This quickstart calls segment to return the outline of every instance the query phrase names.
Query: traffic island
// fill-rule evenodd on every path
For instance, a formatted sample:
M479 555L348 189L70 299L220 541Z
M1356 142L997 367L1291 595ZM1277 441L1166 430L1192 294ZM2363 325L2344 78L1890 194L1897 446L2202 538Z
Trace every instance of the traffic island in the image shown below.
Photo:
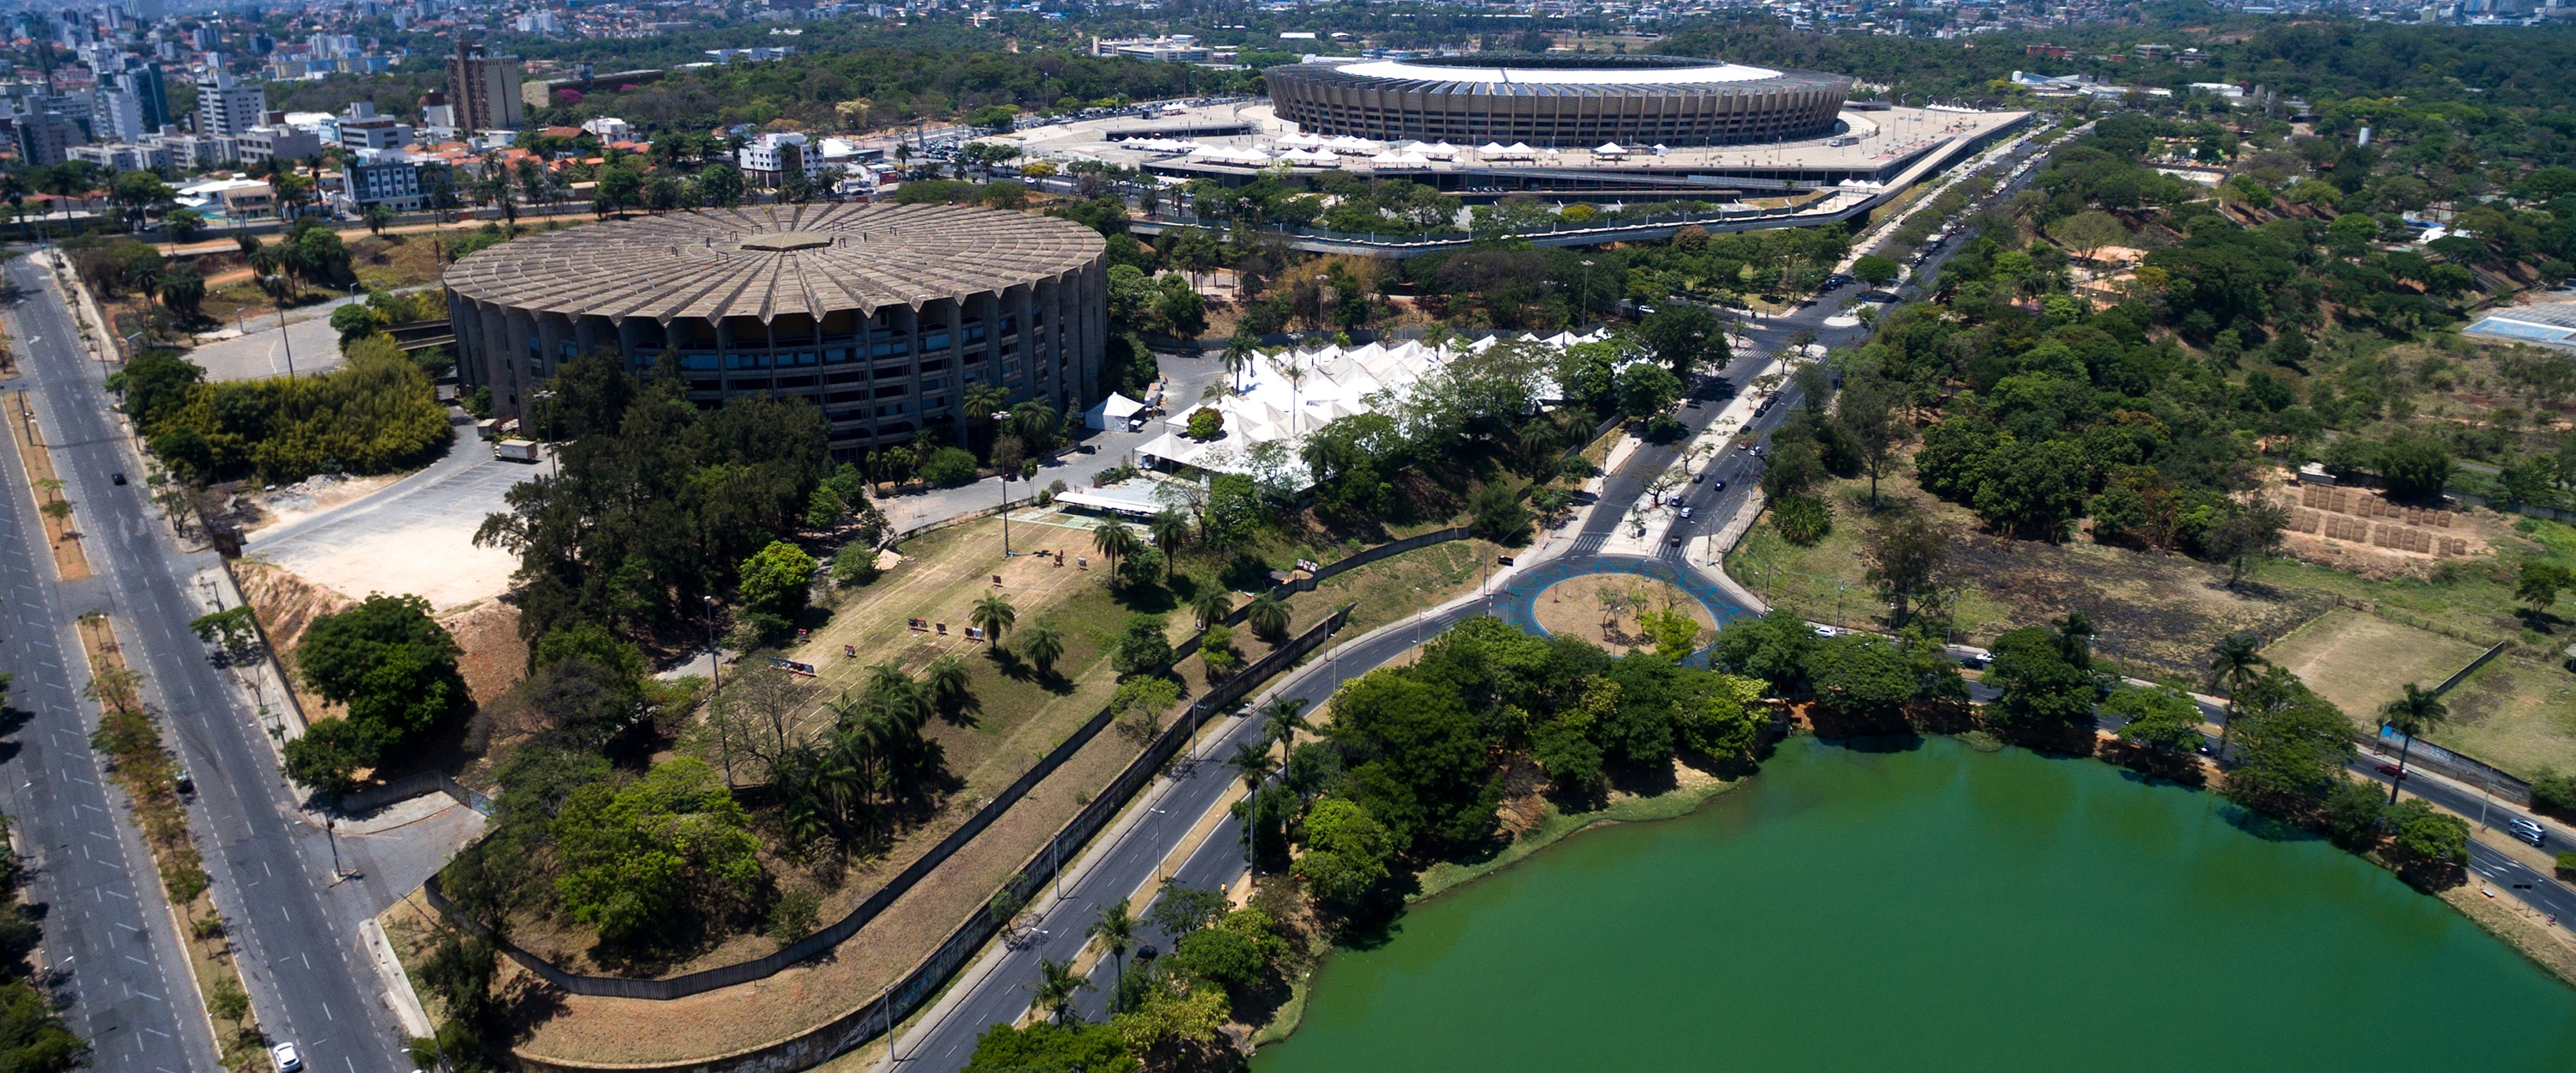
M60 581L66 582L88 578L92 574L78 533L72 526L72 504L62 496L63 483L56 475L49 450L43 443L25 391L20 390L4 405L11 434L20 448L18 452L27 482L34 496Z
M83 693L100 706L99 726L90 739L92 748L105 755L110 779L125 792L136 825L152 853L176 928L189 959L194 989L226 1068L249 1073L267 1062L266 1040L251 1010L222 915L211 898L210 880L191 834L180 797L194 791L188 775L163 743L159 722L143 699L141 676L125 665L111 620L93 612L78 619L76 628L91 674Z

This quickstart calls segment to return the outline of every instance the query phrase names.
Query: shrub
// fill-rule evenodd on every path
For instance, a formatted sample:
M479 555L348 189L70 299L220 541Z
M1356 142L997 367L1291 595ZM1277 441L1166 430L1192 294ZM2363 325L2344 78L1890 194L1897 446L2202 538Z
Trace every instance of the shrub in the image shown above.
M2535 810L2565 819L2576 819L2576 773L2562 773L2550 766L2543 764L2531 782L2531 799Z
M1784 539L1801 546L1813 546L1831 531L1830 512L1822 500L1806 495L1785 495L1772 504L1775 527Z
M2564 879L2576 880L2576 852L2562 852L2556 855L2555 864L2555 870L2559 878Z
M1212 408L1201 407L1191 413L1184 432L1189 438L1203 442L1218 439L1223 435L1223 416Z
M943 447L936 450L921 466L920 475L925 482L944 487L962 486L974 482L976 473L976 463L973 455L964 449L955 447Z

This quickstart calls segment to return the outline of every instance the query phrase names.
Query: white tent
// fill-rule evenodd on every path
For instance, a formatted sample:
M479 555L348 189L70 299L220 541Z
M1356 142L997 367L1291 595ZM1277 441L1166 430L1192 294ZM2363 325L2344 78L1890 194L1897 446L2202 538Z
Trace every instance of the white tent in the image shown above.
M1291 133L1277 139L1276 144L1282 148L1309 149L1325 145L1325 139L1318 135L1302 133Z
M1653 154L1657 156L1664 156L1669 154L1669 149L1665 144L1658 143L1652 147Z
M1418 168L1430 166L1431 160L1417 152L1409 150L1401 152L1388 152L1379 154L1370 158L1372 164L1381 168Z
M1488 142L1477 150L1481 154L1488 157L1503 157L1511 155L1511 150L1497 142Z
M1130 418L1146 409L1145 404L1114 392L1085 413L1086 426L1096 430L1107 430L1117 425L1122 425Z
M1333 153L1292 148L1280 155L1280 159L1294 164L1323 167L1338 167L1341 159Z
M1538 152L1524 142L1516 142L1507 150L1508 154L1516 157L1529 158L1536 156Z
M1428 146L1417 146L1417 151L1428 157L1444 160L1453 159L1459 151L1459 147L1450 144L1444 140Z
M1597 155L1604 156L1626 156L1627 150L1615 143L1605 143L1592 151Z
M1324 147L1334 152L1349 155L1366 155L1375 153L1385 148L1385 143L1344 135L1334 137L1325 143Z

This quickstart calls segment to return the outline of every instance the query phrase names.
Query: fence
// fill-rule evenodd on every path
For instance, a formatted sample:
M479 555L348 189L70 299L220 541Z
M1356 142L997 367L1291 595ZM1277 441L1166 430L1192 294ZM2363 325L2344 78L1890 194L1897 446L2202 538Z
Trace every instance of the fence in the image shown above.
M940 946L876 998L800 1036L734 1054L651 1068L696 1073L771 1073L808 1068L869 1042L937 996L954 974L1000 930L1005 921L993 914L990 901L974 909ZM1344 605L1328 618L1201 697L1043 847L1029 857L1000 890L1016 903L1026 903L1186 745L1209 717L1231 706L1268 676L1309 654L1343 625L1354 605ZM542 1073L588 1073L599 1068L522 1058L521 1068ZM432 883L423 887L434 906L452 917L456 916ZM504 944L505 953L551 980L555 977L529 963L535 960ZM647 1067L617 1066L624 1073L644 1073Z
M806 938L763 957L664 979L594 976L568 972L502 939L495 944L523 967L572 994L654 1000L671 1000L769 977L791 965L831 949L844 942L1000 818L1012 806L1074 756L1120 713L1107 705L969 819L837 921ZM1281 665L1282 653L1301 654L1321 637L1313 630L1261 659L1200 698L1189 710L1193 719L1210 705L1228 703ZM1466 529L1452 528L1382 545L1329 565L1315 577L1295 579L1273 591L1278 595L1313 589L1315 582L1347 569L1413 549L1464 537ZM368 799L378 804L431 791L414 776L372 792ZM432 905L458 923L483 930L446 900L433 875L422 887ZM1199 638L1194 636L1175 649L1175 663L1196 650ZM1349 614L1346 606L1320 626L1337 626ZM1123 798L1115 783L1106 797ZM1238 609L1228 621L1240 619L1246 609Z
M2473 758L2417 740L2403 749L2408 768L2427 768L2459 782L2478 786L2518 806L2530 807L2532 790L2527 782ZM2394 759L2401 753L2402 740L2386 727L2378 735L2356 732L2355 741L2376 755Z
M2448 692L2471 674L2490 661L2507 647L2510 642L2497 642L2465 666L2448 677L2432 691L2434 695L2438 696Z

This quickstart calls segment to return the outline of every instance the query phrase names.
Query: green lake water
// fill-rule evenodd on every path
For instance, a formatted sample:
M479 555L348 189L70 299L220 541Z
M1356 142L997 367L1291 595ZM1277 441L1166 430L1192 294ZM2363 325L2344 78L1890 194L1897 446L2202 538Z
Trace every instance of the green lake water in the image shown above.
M2231 809L2208 793L2139 783L2100 762L2044 759L2016 749L1985 755L1937 737L1908 752L1864 752L1803 739L1787 742L1757 777L1687 819L1590 831L1500 874L1414 908L1382 947L1337 953L1318 974L1299 1032L1255 1058L1256 1073L1368 1070L1556 1071L1577 1070L2576 1070L2576 995L2438 901L2322 841L2264 839L2228 821Z

